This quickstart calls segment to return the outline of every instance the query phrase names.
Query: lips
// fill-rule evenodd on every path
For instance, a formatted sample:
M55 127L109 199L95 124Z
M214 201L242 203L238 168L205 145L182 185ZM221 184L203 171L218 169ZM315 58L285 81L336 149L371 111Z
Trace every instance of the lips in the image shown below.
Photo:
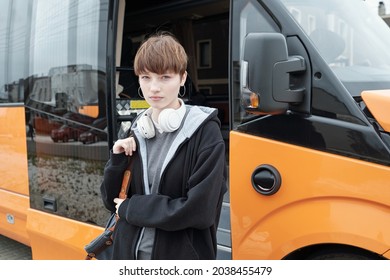
M159 101L163 99L163 97L156 96L153 96L149 97L150 100L155 101Z

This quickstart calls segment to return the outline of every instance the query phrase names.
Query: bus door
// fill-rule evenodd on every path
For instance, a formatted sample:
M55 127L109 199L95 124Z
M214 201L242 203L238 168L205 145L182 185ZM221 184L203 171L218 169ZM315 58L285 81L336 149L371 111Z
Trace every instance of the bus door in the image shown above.
M116 65L110 65L109 69L116 70L109 75L115 78L109 85L109 92L114 93L111 97L112 112L114 117L111 125L113 138L123 137L131 122L137 114L149 106L138 92L139 84L133 70L133 60L138 47L147 37L156 32L167 31L171 33L178 39L185 49L189 57L189 61L187 70L188 74L183 99L187 104L202 105L217 108L222 126L222 131L228 147L229 113L228 79L229 5L229 0L197 1L180 1L176 0L164 1L139 1L122 0L114 1L117 17L115 30L117 34L111 37L116 39L116 47L109 51L110 61ZM231 259L229 195L225 195L218 233L218 259ZM116 116L114 111L121 109Z
M386 49L390 42L389 29L377 14L370 12L365 1L339 1L285 0L265 0L261 1L237 0L232 2L230 75L231 79L231 116L232 130L230 134L230 187L232 250L233 259L382 259L390 247L390 228L388 223L390 210L390 167L389 114L365 101L381 100L389 105L390 91L362 93L363 91L390 88L390 57ZM370 47L372 42L377 42L375 51Z
M25 59L29 66L24 77L26 85L24 95L26 112L28 112L28 123L35 133L27 139L27 154L28 164L30 207L27 214L27 229L34 259L81 259L85 256L84 245L94 238L101 230L110 214L102 205L99 188L102 180L104 165L108 158L108 146L106 100L106 48L109 1L102 0L82 1L34 1L27 1L29 20L26 31L29 39L26 45L28 55Z

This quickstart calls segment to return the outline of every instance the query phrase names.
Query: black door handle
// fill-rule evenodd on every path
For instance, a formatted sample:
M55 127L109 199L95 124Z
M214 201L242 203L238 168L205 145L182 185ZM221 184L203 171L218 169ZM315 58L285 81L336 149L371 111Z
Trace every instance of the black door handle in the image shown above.
M281 178L280 174L276 168L268 164L264 164L257 167L252 174L251 182L254 189L261 194L266 195L272 195L276 193L280 189L281 183Z

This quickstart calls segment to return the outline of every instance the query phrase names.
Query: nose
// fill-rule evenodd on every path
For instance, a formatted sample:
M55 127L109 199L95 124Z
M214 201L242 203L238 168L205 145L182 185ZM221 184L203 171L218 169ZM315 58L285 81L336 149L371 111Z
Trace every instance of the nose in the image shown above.
M159 91L160 89L160 84L158 80L156 79L152 79L151 83L150 84L150 90L153 91Z

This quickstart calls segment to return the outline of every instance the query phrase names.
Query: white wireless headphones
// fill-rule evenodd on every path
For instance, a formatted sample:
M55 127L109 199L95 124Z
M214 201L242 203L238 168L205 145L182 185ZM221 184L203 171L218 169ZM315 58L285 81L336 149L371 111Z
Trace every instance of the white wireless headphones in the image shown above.
M186 112L186 108L183 100L179 99L179 101L181 104L180 108L176 109L168 108L161 111L158 118L158 123L162 131L167 132L173 132L179 128L184 117ZM149 139L155 137L155 131L152 119L151 120L152 107L143 112L137 122L138 129L141 135L145 138Z

